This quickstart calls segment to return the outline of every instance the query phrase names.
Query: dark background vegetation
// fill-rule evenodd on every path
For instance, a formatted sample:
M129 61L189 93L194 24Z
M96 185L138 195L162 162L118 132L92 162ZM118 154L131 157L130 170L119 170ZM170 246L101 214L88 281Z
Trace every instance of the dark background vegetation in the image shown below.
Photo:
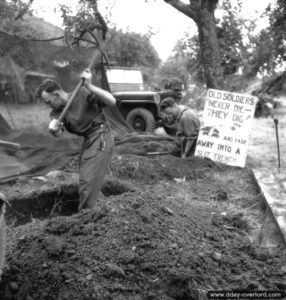
M277 0L275 5L269 6L260 17L269 20L269 26L258 32L256 21L245 19L241 11L241 0L233 1L225 1L209 0L199 1L191 0L189 4L174 0L165 0L166 4L172 6L180 12L188 16L196 23L198 30L196 35L186 34L184 38L178 41L169 57L165 62L161 61L157 52L150 41L151 31L145 34L136 33L131 30L125 32L115 27L105 20L108 28L106 36L106 51L110 63L123 67L141 67L147 89L163 89L167 87L185 89L184 101L196 101L195 107L202 108L205 88L227 89L231 91L250 92L255 90L255 94L261 98L266 94L271 96L270 101L285 89L284 79L285 48L286 6L285 1ZM97 13L97 1L79 1L80 8L76 16L70 16L70 11L68 7L62 7L64 26L64 30L33 16L29 3L18 0L9 1L1 0L0 43L0 58L9 54L18 65L28 71L35 71L47 74L56 74L60 70L52 61L69 61L70 65L63 70L70 74L75 73L88 61L89 57L87 47L91 46L82 34L87 28L96 31ZM71 43L80 36L82 42ZM265 83L257 87L257 82ZM147 0L151 2L160 0Z

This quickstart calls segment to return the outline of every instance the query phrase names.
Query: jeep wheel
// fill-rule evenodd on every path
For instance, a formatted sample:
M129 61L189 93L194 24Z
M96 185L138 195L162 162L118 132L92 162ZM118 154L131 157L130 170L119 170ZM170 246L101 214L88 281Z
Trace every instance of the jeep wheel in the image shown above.
M131 110L128 114L126 120L127 122L135 131L140 132L153 132L155 128L155 119L152 113L148 110L144 108L138 108Z

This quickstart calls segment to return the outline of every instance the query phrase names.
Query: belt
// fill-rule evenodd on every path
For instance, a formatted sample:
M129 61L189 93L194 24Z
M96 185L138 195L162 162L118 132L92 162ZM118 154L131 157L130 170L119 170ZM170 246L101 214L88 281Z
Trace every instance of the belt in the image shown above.
M98 134L101 134L106 132L109 131L109 126L106 124L100 124L102 125L95 127L97 128L93 128L86 134L84 136L85 139L88 139Z

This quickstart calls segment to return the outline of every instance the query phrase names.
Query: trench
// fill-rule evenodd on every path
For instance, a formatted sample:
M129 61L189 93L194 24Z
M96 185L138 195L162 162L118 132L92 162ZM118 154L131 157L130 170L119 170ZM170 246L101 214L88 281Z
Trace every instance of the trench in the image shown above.
M7 224L19 225L23 225L30 222L34 219L45 219L58 216L68 216L78 212L79 194L77 183L72 185L57 187L49 190L36 192L19 197L12 200L6 210L5 217ZM104 197L109 197L115 195L119 195L129 191L133 191L134 189L129 183L122 180L110 179L104 182L101 192Z

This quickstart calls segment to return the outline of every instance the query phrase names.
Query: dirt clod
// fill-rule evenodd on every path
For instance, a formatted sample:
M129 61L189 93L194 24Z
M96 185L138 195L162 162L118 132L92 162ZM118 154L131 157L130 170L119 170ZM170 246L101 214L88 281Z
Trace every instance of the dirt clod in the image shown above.
M62 252L65 246L65 242L62 238L55 236L47 236L45 239L44 246L47 251L49 256L59 256Z

